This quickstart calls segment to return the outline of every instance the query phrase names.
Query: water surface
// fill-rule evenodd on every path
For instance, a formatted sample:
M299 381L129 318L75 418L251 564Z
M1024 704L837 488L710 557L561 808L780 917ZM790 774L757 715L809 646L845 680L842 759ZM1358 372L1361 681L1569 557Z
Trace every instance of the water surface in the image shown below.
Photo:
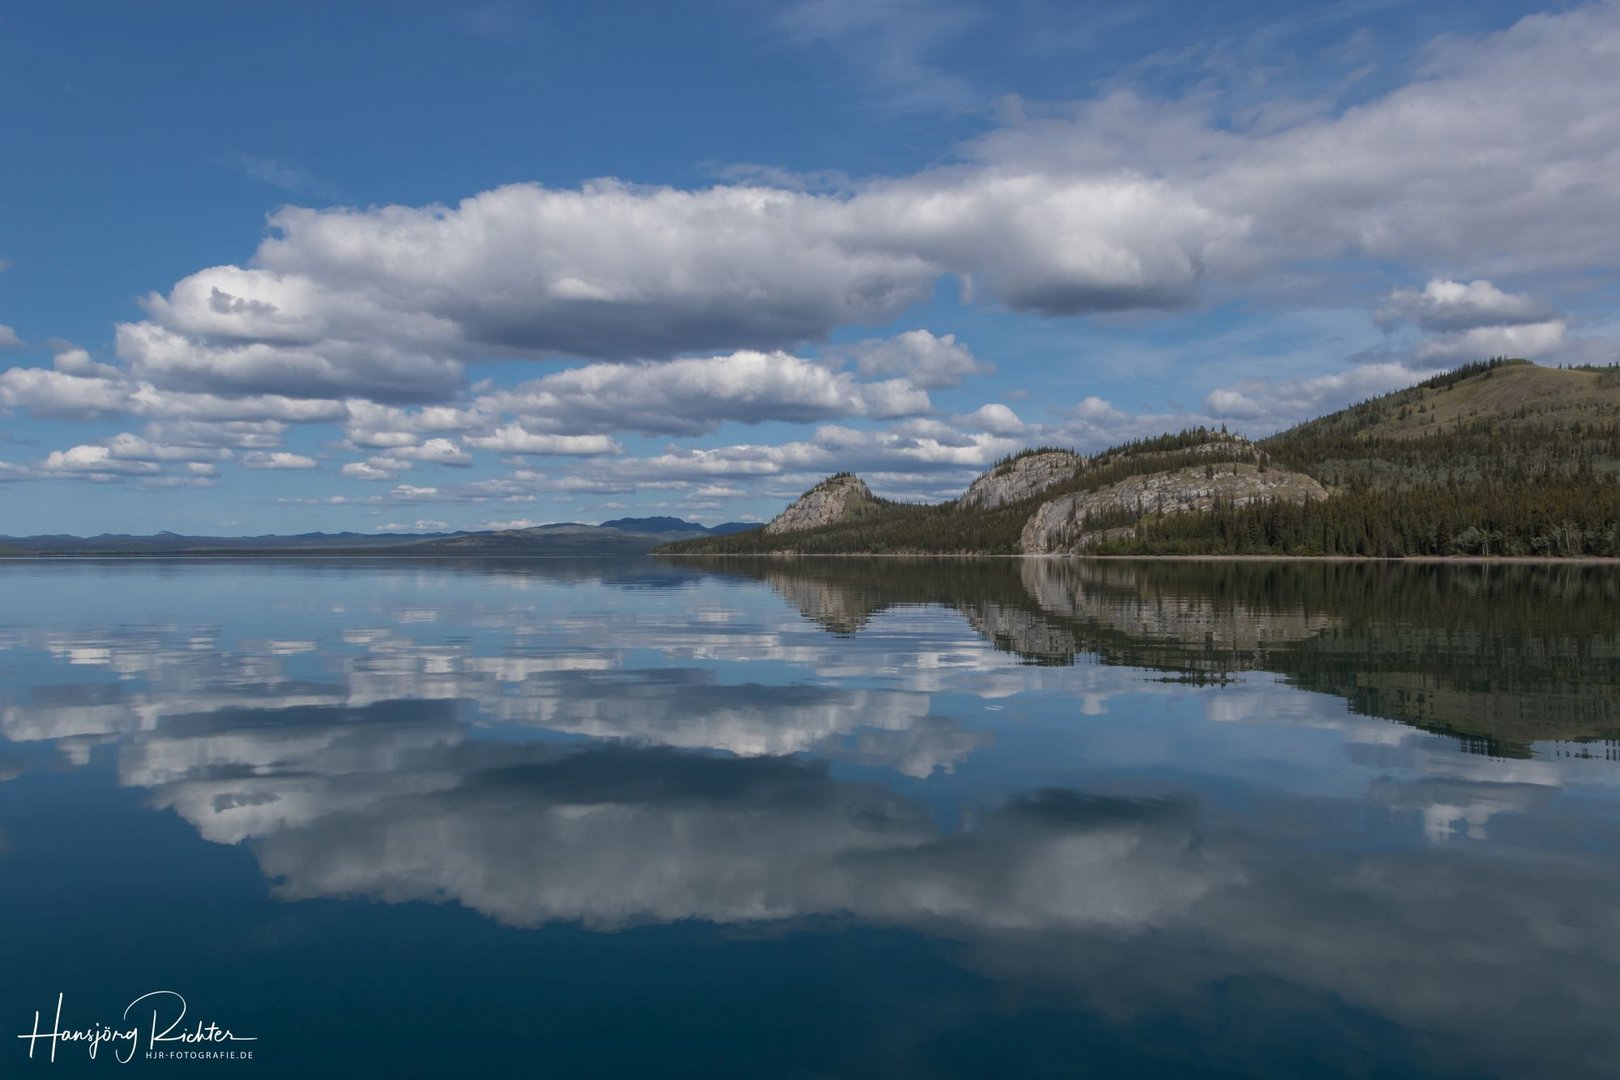
M183 993L191 1015L251 1037L252 1061L91 1061L82 1045L11 1042L4 1075L179 1070L269 1075L1072 1076L1606 1076L1620 1071L1612 1008L1620 995L1620 815L1615 736L1620 730L1620 581L1610 567L741 559L732 560L0 562L0 1019L23 1035L64 1000L64 1022L118 1021L129 1001L160 988Z

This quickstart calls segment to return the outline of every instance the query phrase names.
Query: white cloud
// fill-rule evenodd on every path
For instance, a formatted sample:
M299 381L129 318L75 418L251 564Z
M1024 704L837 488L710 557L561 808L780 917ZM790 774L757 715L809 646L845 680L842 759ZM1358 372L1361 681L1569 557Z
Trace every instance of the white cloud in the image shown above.
M1186 413L1131 413L1117 407L1107 400L1091 394L1075 405L1058 411L1056 424L1039 429L1038 436L1032 435L1030 441L1073 447L1082 452L1093 452L1134 439L1177 430L1204 422L1208 418Z
M1430 336L1417 347L1416 356L1419 361L1438 364L1472 361L1501 356L1535 359L1554 352L1564 343L1566 323L1560 319L1509 326L1482 326L1463 331Z
M281 446L287 424L273 420L251 421L202 421L191 419L179 419L155 422L146 425L144 429L148 437L156 441L197 446L215 446L249 450L266 450Z
M376 526L374 531L383 532L392 532L415 533L438 532L448 530L450 524L444 520L434 519L420 519L410 523L390 523Z
M1528 295L1505 292L1488 280L1480 279L1465 283L1442 278L1431 279L1422 290L1406 289L1394 291L1374 316L1387 330L1408 322L1425 334L1412 348L1415 360L1432 366L1502 356L1533 358L1559 352L1565 344L1566 321Z
M219 474L216 462L232 458L233 452L229 447L182 442L163 442L124 431L99 443L77 445L65 450L51 452L36 470L29 470L29 478L63 477L108 482L133 479L139 480L142 486L155 488L211 485Z
M1262 378L1246 380L1214 390L1206 396L1204 407L1212 419L1241 421L1254 434L1263 434L1308 418L1345 407L1355 402L1410 386L1437 373L1438 368L1414 369L1390 361L1359 365L1347 370L1303 379L1281 380Z
M599 180L570 191L515 183L446 206L279 210L250 265L206 268L147 300L148 320L119 327L119 350L136 377L160 389L214 394L446 402L461 388L465 361L498 356L661 360L698 351L781 349L845 326L885 322L926 297L941 276L959 276L971 296L1050 316L1195 304L1210 285L1285 293L1296 279L1346 255L1474 270L1578 271L1611 265L1620 246L1620 192L1594 179L1620 172L1620 81L1610 77L1620 41L1620 6L1604 4L1529 18L1489 38L1443 40L1407 85L1338 113L1311 108L1233 123L1208 96L1158 103L1121 91L1077 104L1055 118L1020 119L972 145L968 161L822 194L750 182L688 191ZM1424 319L1526 316L1518 298L1473 281L1474 299L1410 298ZM788 21L813 38L838 38L874 17L839 2L797 6ZM912 386L947 385L964 371L960 357L939 369L919 360ZM868 371L895 369L878 355Z
M500 531L530 529L545 523L522 518L503 520L487 520L473 527L478 530Z
M340 471L343 476L368 481L381 481L394 479L398 472L411 469L412 463L404 459L379 456L374 456L362 462L351 462L343 465Z
M592 364L566 370L478 399L479 408L513 414L523 419L527 427L576 433L633 430L648 433L699 434L727 420L755 423L773 420L803 422L850 417L890 418L927 412L931 407L927 394L902 379L863 384L851 374L787 354L745 351L716 357L681 359L655 364ZM942 344L946 353L966 353L951 342ZM937 341L925 332L920 332L928 342Z
M160 472L159 466L152 461L116 458L108 446L94 445L78 445L64 451L52 451L40 467L48 474L75 475L98 479L126 475L154 474Z
M1086 449L1191 423L1231 419L1258 430L1423 378L1422 367L1501 354L1569 358L1609 347L1541 301L1564 279L1612 269L1620 246L1620 189L1601 180L1620 171L1620 81L1608 76L1620 51L1620 4L1531 17L1494 36L1439 41L1407 85L1339 111L1318 103L1249 114L1213 91L1166 102L1119 91L1029 118L1009 110L1005 128L970 145L959 163L825 189L755 169L750 180L691 191L599 180L569 191L516 183L446 206L280 211L248 265L206 267L145 300L146 318L118 328L118 366L62 344L50 367L0 370L0 407L61 419L139 418L139 431L51 455L39 474L149 477L171 465L309 459L280 450L288 424L342 423L350 478L393 480L412 467L471 465L475 451L581 457L569 477L531 473L411 491L399 499L531 500L536 492L628 491L641 484L695 485L766 476L783 485L834 467L880 471L911 491L943 484L1026 441L1059 441ZM1291 378L1286 357L1267 378L1238 378L1262 366L1251 359L1194 407L1130 413L1094 396L1043 424L996 402L943 421L928 395L991 369L951 334L914 329L889 340L825 348L819 361L790 350L846 326L891 322L930 297L941 278L960 279L967 301L1050 315L1187 306L1228 291L1291 303L1348 257L1395 265L1415 287L1359 298L1398 339L1409 366L1378 362L1312 378ZM765 421L826 425L780 446L742 444L625 458L615 432L689 436ZM850 43L869 26L899 34L894 11L821 0L791 9L804 40ZM500 389L465 385L468 362L580 356L592 361Z
M718 348L771 348L822 337L837 326L885 321L926 296L941 274L961 274L1013 307L1051 314L1186 305L1215 248L1239 240L1246 225L1161 181L1129 176L1064 176L964 167L875 184L845 197L745 185L686 191L601 181L570 192L521 183L483 193L452 207L388 207L367 211L285 209L271 218L278 235L262 244L251 267L213 267L180 281L167 296L148 297L149 320L119 327L119 350L137 376L161 387L199 392L327 397L349 393L383 401L443 400L459 386L463 360L490 355L667 358L673 354Z
M327 339L310 344L241 339L260 319L249 313L230 336L210 337L188 336L152 322L119 325L116 346L136 377L166 389L213 395L255 395L320 398L357 394L382 401L410 401L442 398L459 390L463 373L458 361L410 347L391 345L388 330L379 324L362 340Z
M960 418L963 423L980 428L995 435L1016 436L1026 431L1026 425L1010 407L1000 403L989 403Z
M184 473L167 473L160 475L139 477L135 479L135 486L140 489L159 490L182 488L206 488L216 486L217 476L193 473L189 470Z
M462 449L451 439L439 437L426 440L417 445L399 447L390 452L393 457L407 459L413 461L460 467L470 466L473 460L472 456Z
M69 346L55 353L52 369L12 367L0 373L0 407L25 408L35 415L58 419L92 419L126 414L154 419L186 419L202 421L255 421L314 422L342 420L348 413L342 401L270 395L220 396L212 394L165 390L135 379L118 367L94 361L85 349Z
M439 433L452 434L478 428L488 423L488 417L479 411L448 406L426 406L412 410L377 403L362 399L351 399L346 402L345 434L352 445L368 449L387 450L416 445L421 442L423 433Z
M957 343L955 334L936 336L928 331L920 329L902 333L891 339L862 342L845 350L855 358L859 372L866 376L896 376L915 386L927 389L955 387L967 376L994 371L990 365L980 363L965 346Z
M186 462L217 461L231 456L230 450L217 447L161 443L126 432L114 436L104 442L112 457L122 460L157 462Z
M1376 316L1385 325L1398 321L1409 322L1428 332L1456 332L1482 327L1492 327L1545 321L1554 313L1527 295L1504 292L1489 281L1481 279L1466 283L1438 278L1429 281L1422 290L1404 289L1393 292Z
M5 324L0 324L0 349L10 349L23 347L24 343L13 327Z
M509 424L488 435L467 437L465 441L476 448L500 451L504 453L575 456L590 456L617 453L622 447L607 435L562 435L530 432L516 424Z
M272 420L291 423L338 422L346 416L346 406L342 401L291 397L283 395L249 395L225 397L212 394L157 390L149 384L141 383L133 388L130 398L130 411L139 417L189 419L204 421L254 421Z
M1620 8L1611 3L1527 18L1505 31L1480 39L1442 38L1408 84L1337 114L1307 110L1294 122L1246 129L1218 118L1220 100L1204 96L1160 104L1123 91L1075 106L1061 117L1021 122L978 143L980 161L1001 168L1098 175L1112 171L1160 176L1213 213L1238 215L1250 224L1242 257L1212 270L1352 254L1474 269L1575 269L1611 265L1620 241L1619 192L1594 178L1614 175L1620 164L1620 81L1611 77L1620 38Z
M888 475L914 494L925 490L930 498L947 491L952 494L976 473L1003 456L1021 448L1021 441L987 432L963 432L937 420L918 420L882 430L862 430L830 424L817 429L810 439L777 445L742 444L715 448L673 448L655 456L604 460L585 473L588 478L607 482L618 481L642 486L649 482L712 483L718 480L783 479L791 495L831 471L849 469L868 476Z
M318 468L318 462L310 457L284 451L267 452L263 451L250 451L242 455L241 462L246 468L262 470L306 470Z
M70 346L56 352L51 369L14 367L0 373L0 405L8 409L25 408L35 415L56 418L86 419L119 414L129 411L129 388L116 368L93 363L85 350Z

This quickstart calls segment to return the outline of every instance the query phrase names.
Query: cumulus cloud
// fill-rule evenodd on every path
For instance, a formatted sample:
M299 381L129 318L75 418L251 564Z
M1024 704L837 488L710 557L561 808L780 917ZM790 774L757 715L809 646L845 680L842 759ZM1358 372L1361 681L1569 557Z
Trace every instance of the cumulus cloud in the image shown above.
M287 424L273 420L251 421L203 421L186 418L155 422L146 425L144 429L148 437L157 441L198 446L212 446L248 450L261 450L272 449L281 446Z
M140 376L183 388L325 396L344 391L383 401L443 399L460 383L462 361L476 356L566 354L620 359L745 345L774 346L819 337L834 325L884 320L924 294L937 271L914 254L859 243L836 199L747 185L684 191L601 181L570 192L519 183L473 196L452 207L387 207L369 211L284 209L271 218L274 231L248 267L213 267L183 280L166 296L148 297L149 320L120 327L119 348Z
M1340 112L1308 109L1290 123L1245 127L1218 122L1216 101L1203 97L1162 104L1123 91L1070 108L1065 114L1014 125L979 142L979 158L1002 167L1095 173L1110 169L1141 171L1166 178L1213 211L1241 215L1252 224L1248 257L1255 260L1328 258L1343 254L1506 269L1576 269L1611 264L1620 228L1614 187L1591 179L1612 174L1620 159L1620 86L1609 76L1620 44L1620 8L1597 4L1562 13L1530 16L1506 30L1480 39L1447 38L1430 48L1414 79L1387 94Z
M0 406L10 409L24 408L37 416L59 419L79 420L128 415L157 419L186 419L200 421L242 421L317 422L342 420L348 413L342 401L294 397L279 394L230 396L161 389L116 366L97 362L83 348L68 346L56 352L50 369L17 367L0 372Z
M161 389L210 394L446 402L460 389L467 360L499 356L661 360L692 352L778 349L823 337L837 327L885 322L928 295L941 276L960 277L970 296L1045 315L1183 307L1198 301L1206 282L1255 284L1270 266L1300 267L1349 254L1434 264L1577 269L1609 264L1620 245L1620 207L1613 186L1590 181L1620 167L1620 83L1608 77L1620 39L1620 10L1608 4L1530 18L1487 38L1441 42L1409 84L1339 113L1306 109L1290 122L1225 123L1203 98L1157 102L1121 91L1008 127L974 143L965 161L823 194L756 181L689 190L598 180L573 190L514 183L443 206L279 210L248 265L207 267L146 300L148 319L119 327L118 347L135 377ZM1520 299L1482 283L1437 283L1463 290L1393 299L1425 321L1528 316ZM867 357L867 373L913 371L913 386L949 385L973 366L939 340L891 343ZM796 8L795 26L850 25L819 3ZM926 344L934 357L897 355L911 344Z
M52 451L40 467L47 474L77 476L92 479L105 479L123 475L155 474L161 471L155 461L117 458L109 447L100 445L78 445L64 451Z
M86 479L101 482L136 480L146 487L208 486L219 476L216 462L230 459L234 452L228 447L179 441L165 442L127 432L123 432L93 444L80 444L65 450L52 451L36 469L22 470L16 478L40 479L59 478Z
M427 434L451 434L477 428L487 423L487 417L479 410L448 406L427 406L412 410L359 399L351 399L346 402L345 434L351 444L368 449L385 450L417 445Z
M858 371L841 370L845 354L825 362L781 352L746 351L662 362L585 364L497 390L484 386L460 403L410 408L358 399L346 400L345 436L351 448L412 460L466 465L471 458L457 445L512 454L591 456L620 452L610 433L631 431L649 434L695 435L713 431L722 423L813 422L851 418L890 419L928 413L933 404L916 380L937 385L983 369L954 337L913 330L888 342L864 342L859 348L880 368L906 369L903 377L867 381Z
M361 480L380 481L392 480L400 472L411 468L412 464L407 460L382 456L375 456L364 461L346 463L340 470L343 476Z
M13 327L5 324L0 324L0 349L11 349L24 347L24 343Z
M354 341L329 339L310 344L188 336L152 322L119 325L116 346L135 376L168 389L225 395L264 394L308 399L357 394L383 401L434 400L453 394L462 385L462 365L451 359L373 339ZM236 334L248 333L255 319L249 314Z
M221 460L230 456L230 451L216 447L161 443L126 432L114 436L103 443L113 457L122 460L158 462L192 462Z
M822 337L837 326L885 321L926 296L940 275L957 274L1017 309L1059 314L1188 304L1213 249L1241 238L1242 218L1204 208L1194 197L1154 178L1049 175L963 167L876 184L846 196L741 185L690 191L600 181L571 192L522 183L479 194L451 207L279 211L251 266L210 267L147 299L148 320L119 327L118 348L137 376L165 387L201 392L328 397L348 393L383 401L442 400L460 384L462 361L479 356L563 354L621 360L729 348L773 348Z
M1506 293L1489 281L1481 279L1466 283L1440 278L1429 280L1422 290L1404 289L1394 291L1376 315L1381 324L1388 325L1398 321L1409 322L1428 332L1453 332L1485 327L1494 327L1546 321L1556 314L1526 294Z
M1027 431L1027 426L1010 407L1000 403L989 403L960 418L965 424L980 428L992 434L1006 436L1017 436Z
M480 407L517 415L530 427L572 432L635 430L646 433L700 434L727 420L755 423L771 420L805 422L848 417L890 418L927 412L932 407L927 394L903 378L863 384L851 374L781 352L767 353L747 351L707 358L675 360L659 364L593 364L562 371L480 399ZM966 354L954 343L945 345L946 352Z
M69 346L56 351L51 369L15 367L0 372L0 405L8 409L24 408L39 416L67 419L88 419L129 412L131 388L116 368L93 363L85 350Z
M1458 332L1434 335L1421 342L1416 350L1417 360L1436 364L1478 360L1490 357L1507 356L1532 359L1555 351L1564 343L1566 324L1561 318L1543 322L1501 326L1481 326Z
M402 447L394 451L395 456L406 458L413 461L460 467L471 466L473 457L450 439L441 437L426 440L416 446Z
M350 478L388 480L413 467L471 465L476 451L579 457L577 484L702 483L706 477L795 477L847 466L890 473L918 492L1024 441L1051 440L1088 448L1209 419L1268 426L1422 377L1418 369L1482 356L1568 354L1587 338L1522 287L1550 295L1549 279L1612 267L1620 242L1620 194L1604 178L1620 167L1620 81L1608 76L1620 47L1620 6L1604 4L1527 18L1496 35L1438 41L1406 84L1342 110L1317 104L1252 116L1227 109L1218 92L1160 101L1122 90L1066 106L1010 112L1003 128L967 146L956 163L826 188L763 172L695 191L600 180L570 190L515 183L444 206L277 210L268 237L242 264L205 267L145 299L145 318L117 328L118 366L63 345L50 366L0 371L0 407L63 419L139 418L152 444L275 455L288 424L342 423ZM1235 379L1189 410L1129 413L1097 397L1035 423L997 402L942 422L928 394L991 369L952 335L920 330L828 350L820 361L796 349L844 327L888 323L931 296L940 280L959 280L966 300L1046 316L1185 307L1234 289L1293 303L1297 285L1349 257L1399 265L1417 283L1376 300L1378 320L1408 336L1411 370L1382 362L1323 377ZM618 431L689 437L765 420L826 425L783 446L683 447L615 463ZM470 362L563 356L586 362L505 388L465 385ZM795 7L805 40L841 40L873 16L843 2ZM469 499L520 498L566 478L514 476L505 492L447 483L431 490ZM95 474L95 446L55 471ZM837 426L846 421L886 421L879 432Z
M967 376L994 371L991 366L978 361L964 345L958 344L954 334L936 335L920 329L902 333L891 339L862 342L846 350L854 357L860 374L867 376L896 376L915 386L930 389L955 387Z
M1487 280L1480 279L1465 283L1441 278L1431 279L1422 290L1404 289L1393 292L1374 317L1387 331L1408 323L1424 333L1412 349L1415 360L1432 366L1504 355L1531 359L1558 351L1565 343L1566 320L1528 295L1506 292Z

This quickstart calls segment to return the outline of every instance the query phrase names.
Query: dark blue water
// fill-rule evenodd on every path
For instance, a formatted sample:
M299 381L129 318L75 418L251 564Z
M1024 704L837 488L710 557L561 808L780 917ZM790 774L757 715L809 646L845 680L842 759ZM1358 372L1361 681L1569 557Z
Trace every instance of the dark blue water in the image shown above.
M1613 568L812 560L727 563L541 560L532 562L0 562L0 974L0 1075L525 1076L1592 1077L1620 1073L1620 761L1620 621ZM136 1033L100 1044L15 1036L102 1028ZM236 1041L152 1041L186 1007L170 1033L230 1029Z

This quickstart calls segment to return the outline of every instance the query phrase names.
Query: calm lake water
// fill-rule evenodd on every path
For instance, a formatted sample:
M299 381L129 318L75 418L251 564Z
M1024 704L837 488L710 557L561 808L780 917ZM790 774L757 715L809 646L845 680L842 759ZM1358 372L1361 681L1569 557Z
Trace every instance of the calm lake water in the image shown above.
M693 1076L1571 1077L1620 1075L1620 743L1620 571L1604 566L1441 566L823 559L794 561L0 562L0 1015L8 1035L138 1027L134 1043L5 1038L0 1074ZM147 1060L153 1016L168 1028L179 1000L189 1030L212 1022L251 1042L157 1043L157 1052L250 1051L253 1059Z

